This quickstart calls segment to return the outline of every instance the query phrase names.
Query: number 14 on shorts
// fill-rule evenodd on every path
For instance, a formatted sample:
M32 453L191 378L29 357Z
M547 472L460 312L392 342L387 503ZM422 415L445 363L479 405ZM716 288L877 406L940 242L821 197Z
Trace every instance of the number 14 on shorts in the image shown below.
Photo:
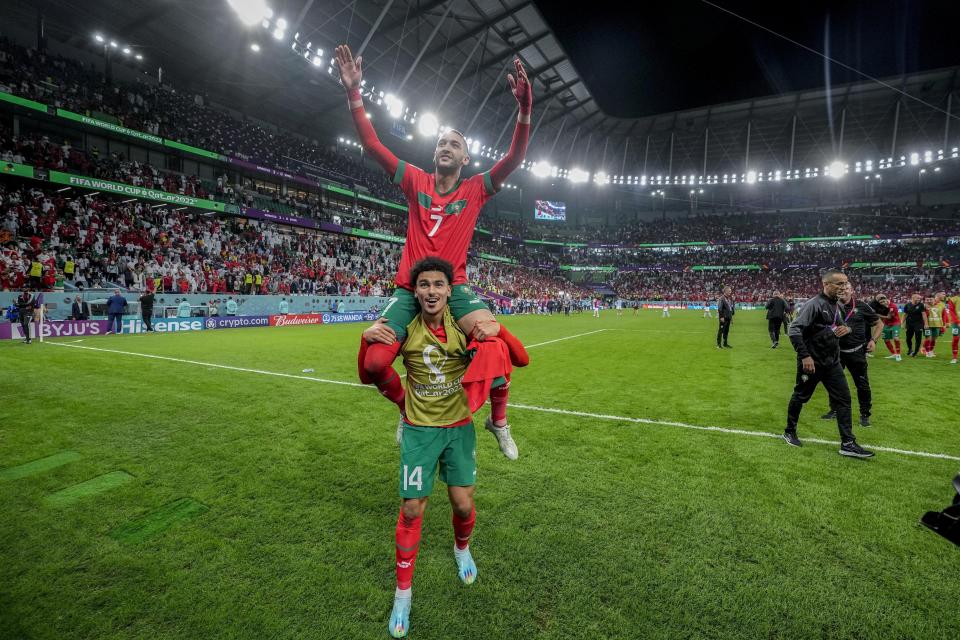
M417 491L422 491L422 466L416 466L411 469L408 468L408 465L403 465L402 471L403 479L403 490L406 491L410 487L416 487Z

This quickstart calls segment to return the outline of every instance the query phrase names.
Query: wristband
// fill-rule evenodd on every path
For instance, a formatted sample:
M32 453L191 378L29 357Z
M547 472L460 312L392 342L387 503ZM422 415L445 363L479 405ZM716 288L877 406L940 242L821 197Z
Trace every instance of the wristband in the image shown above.
M358 100L362 101L362 96L359 88L352 88L347 91L347 96L350 101L354 101Z

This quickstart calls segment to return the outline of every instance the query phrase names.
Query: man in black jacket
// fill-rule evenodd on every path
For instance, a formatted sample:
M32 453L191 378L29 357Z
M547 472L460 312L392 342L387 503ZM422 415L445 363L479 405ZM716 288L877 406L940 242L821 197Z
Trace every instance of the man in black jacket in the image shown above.
M84 321L89 319L90 313L90 304L83 300L82 296L77 295L71 307L71 318L76 321Z
M803 405L810 399L818 384L822 382L830 400L830 406L835 410L841 439L840 454L848 457L868 458L874 455L857 444L852 431L851 398L846 379L841 368L839 339L851 333L850 327L845 324L841 313L839 296L849 286L846 275L839 270L831 269L822 274L823 289L821 293L803 303L788 331L788 335L797 354L796 384L787 409L787 424L782 438L789 444L798 447L803 446L795 433Z
M779 338L782 327L784 323L787 311L787 304L779 291L775 291L773 297L768 302L765 307L767 311L766 318L768 321L768 330L771 340L771 348L777 348L779 343Z
M850 372L856 387L860 414L860 426L869 427L872 404L872 394L868 376L868 362L866 354L875 351L876 342L883 330L883 322L872 305L856 299L853 288L848 286L840 295L840 311L846 325L850 326L851 332L839 339L840 357L841 366ZM821 417L824 419L834 419L838 414L833 409Z
M718 311L719 325L717 335L717 348L732 348L728 343L728 338L730 327L735 311L734 302L732 298L732 291L731 287L727 286L723 288L723 294L718 300Z
M147 331L152 332L152 316L155 298L153 291L149 287L146 292L138 298L139 299L142 321Z
M30 326L33 319L34 310L36 309L36 300L32 294L30 288L26 288L15 301L18 311L18 316L25 344L31 344Z
M922 297L918 292L911 295L911 301L904 306L903 313L905 320L907 344L908 344L908 356L915 358L922 348L922 344L924 328L924 312L926 308Z

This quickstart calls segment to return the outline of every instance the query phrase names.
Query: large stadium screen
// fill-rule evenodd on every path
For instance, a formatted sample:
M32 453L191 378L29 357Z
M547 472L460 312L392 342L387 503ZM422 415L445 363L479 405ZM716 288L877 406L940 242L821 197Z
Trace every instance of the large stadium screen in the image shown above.
M566 217L566 207L565 202L537 200L535 203L535 219L540 220L565 221Z

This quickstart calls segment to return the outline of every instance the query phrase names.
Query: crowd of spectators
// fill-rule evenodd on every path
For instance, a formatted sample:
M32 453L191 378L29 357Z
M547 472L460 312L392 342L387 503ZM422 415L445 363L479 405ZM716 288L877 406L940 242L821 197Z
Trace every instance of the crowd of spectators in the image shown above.
M306 176L314 174L351 186L362 186L375 196L396 201L402 200L402 193L379 168L369 167L351 154L286 131L211 107L206 95L178 91L169 85L155 85L147 80L130 83L117 80L106 84L103 74L91 65L16 44L0 37L0 89L71 111L110 116L125 127L147 132L194 146Z

